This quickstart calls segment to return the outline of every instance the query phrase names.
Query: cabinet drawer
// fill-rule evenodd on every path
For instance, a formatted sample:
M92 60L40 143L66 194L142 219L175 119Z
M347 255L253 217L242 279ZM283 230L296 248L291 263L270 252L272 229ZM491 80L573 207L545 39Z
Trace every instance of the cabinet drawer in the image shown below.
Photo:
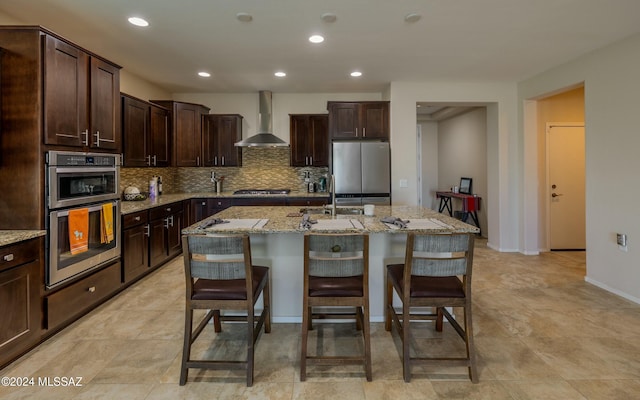
M213 209L220 209L227 208L231 207L233 203L233 199L229 198L211 198L210 200L209 198L210 206Z
M123 216L123 229L125 229L139 225L144 224L148 222L148 210L138 212L129 214Z
M45 303L47 312L46 319L47 329L52 329L77 316L81 313L100 303L103 300L115 292L121 286L121 263L117 262L77 282L46 297Z
M170 215L183 210L183 206L181 202L172 203L167 205L154 208L149 211L149 220L154 220L166 217Z
M39 253L38 245L39 241L35 240L7 246L0 249L0 271L9 269L22 264L38 259Z

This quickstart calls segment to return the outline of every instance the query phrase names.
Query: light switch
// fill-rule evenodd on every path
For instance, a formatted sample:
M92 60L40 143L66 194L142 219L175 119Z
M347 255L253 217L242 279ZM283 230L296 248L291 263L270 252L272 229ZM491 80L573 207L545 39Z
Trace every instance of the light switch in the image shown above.
M408 187L408 183L407 179L400 179L399 184L400 187L403 188L404 188Z

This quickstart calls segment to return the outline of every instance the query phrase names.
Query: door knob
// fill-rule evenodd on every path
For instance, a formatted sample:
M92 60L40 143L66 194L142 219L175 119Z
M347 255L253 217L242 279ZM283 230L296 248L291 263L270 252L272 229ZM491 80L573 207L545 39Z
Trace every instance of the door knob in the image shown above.
M559 194L553 193L550 195L554 198L560 196L562 196L562 194Z

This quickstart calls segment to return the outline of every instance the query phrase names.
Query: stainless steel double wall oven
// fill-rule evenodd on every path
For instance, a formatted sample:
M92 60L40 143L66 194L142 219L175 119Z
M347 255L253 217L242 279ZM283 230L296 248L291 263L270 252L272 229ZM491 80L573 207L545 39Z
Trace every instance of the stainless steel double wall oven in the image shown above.
M68 279L106 264L119 258L121 241L119 229L120 216L119 179L121 156L116 154L69 152L49 151L46 156L47 228L48 236L46 284L50 289ZM85 208L88 215L86 238L87 246L85 251L72 253L69 228L70 212L77 210L84 212ZM112 225L108 230L113 236L111 240L104 240L105 211L110 214Z

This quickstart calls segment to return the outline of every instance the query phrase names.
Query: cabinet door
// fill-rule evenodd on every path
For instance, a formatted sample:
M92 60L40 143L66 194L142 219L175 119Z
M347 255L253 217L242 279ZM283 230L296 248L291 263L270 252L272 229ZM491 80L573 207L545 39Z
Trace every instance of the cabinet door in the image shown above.
M89 56L81 50L51 36L45 36L44 102L44 138L45 144L54 145L77 146L77 147L88 146L89 142L89 101L88 96L89 74Z
M310 155L310 161L311 165L319 167L329 165L329 146L328 123L328 116L324 115L310 116L309 123L311 135L309 139Z
M201 165L200 155L201 143L201 114L200 107L192 104L176 103L174 110L174 139L173 145L175 154L176 166L191 167Z
M290 136L291 154L290 162L291 166L307 166L309 163L310 150L309 152L309 117L306 115L290 115Z
M148 259L149 253L148 247L149 243L147 233L149 226L146 224L124 230L122 239L123 253L123 277L125 283L129 282L134 279L148 271L149 265Z
M168 217L167 238L167 253L168 257L173 257L181 252L181 232L183 224L183 211L180 211L173 214Z
M218 134L218 120L215 115L205 115L202 119L202 149L201 153L203 158L202 163L203 166L217 166L218 158L218 150L217 146Z
M389 104L385 102L381 102L379 103L365 103L361 104L361 112L360 110L362 130L361 137L369 139L389 139Z
M149 137L149 146L151 158L151 163L153 166L166 167L170 165L170 159L171 155L170 150L170 131L169 126L168 111L162 108L151 105L150 110Z
M241 148L235 146L235 143L241 140L242 128L242 117L234 115L220 116L219 119L217 134L218 155L219 159L219 166L241 166Z
M168 258L167 247L167 230L165 227L166 218L163 218L150 221L149 253L149 266L152 268L161 264Z
M0 272L0 302L3 310L0 314L0 366L18 356L39 340L41 331L40 324L41 317L39 288L40 262L36 260L20 266Z
M329 126L330 136L333 138L355 138L360 136L362 134L358 130L359 126L358 103L329 103Z
M190 204L191 210L191 220L187 223L190 225L194 224L202 220L208 216L209 204L209 199L192 199Z
M124 167L144 167L149 165L148 136L148 125L149 105L143 102L126 96L122 96L123 132L124 154Z
M95 58L91 58L91 129L89 141L92 147L111 150L120 150L120 139L121 135L120 122L120 97L119 68Z

